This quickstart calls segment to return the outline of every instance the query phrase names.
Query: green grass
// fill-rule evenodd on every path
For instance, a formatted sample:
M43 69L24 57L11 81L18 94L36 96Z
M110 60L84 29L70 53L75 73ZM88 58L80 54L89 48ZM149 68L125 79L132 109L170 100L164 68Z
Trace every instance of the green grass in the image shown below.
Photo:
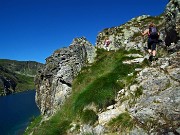
M142 87L139 87L135 92L135 98L139 98L143 93L143 91Z
M28 133L32 132L28 130L30 130L37 127L37 125L38 127L42 119L42 117L40 116L35 118L34 117L29 121L31 121L28 127L28 129L26 129L26 133ZM24 134L26 135L28 134Z
M98 119L98 116L95 114L97 113L92 110L89 110L87 109L83 111L80 117L81 117L81 119L83 123L91 124L91 125L95 123Z
M107 107L112 100L114 100L115 97L117 93L122 87L120 84L118 84L117 80L124 80L128 79L127 74L133 72L135 67L138 67L135 65L131 65L123 64L122 61L128 59L132 59L125 56L125 54L127 54L130 52L120 50L117 53L111 52L100 55L97 56L97 62L90 68L93 70L86 70L91 72L90 74L86 73L86 79L84 76L85 74L80 74L77 78L76 82L80 83L83 87L79 88L81 91L77 96L75 99L73 107L75 112L81 112L85 106L90 105L88 104L94 103L101 109ZM102 50L100 50L99 54L100 54ZM130 53L134 52L136 51L130 51L132 52ZM74 84L75 86L78 84ZM89 83L85 83L88 82L89 80ZM93 76L92 78L90 77Z
M26 135L30 134L33 130L33 135L62 135L66 133L67 129L71 128L71 125L70 125L73 119L73 114L70 112L72 112L70 108L70 104L69 106L67 102L66 101L66 105L62 106L64 107L52 117L51 118L50 120L42 122L41 124L36 123L36 121L34 121L30 124L29 128L30 129L26 131L25 134Z
M27 90L30 90L35 89L34 78L35 77L31 77L23 75L17 74L18 80L18 82L16 88L16 92Z
M70 125L71 121L65 120L61 121L57 122L59 123L56 122L56 123L52 121L48 123L46 121L46 126L44 126L44 125L39 128L40 129L34 130L34 133L32 134L39 135L63 135L67 132L65 131L70 128Z
M127 131L133 128L133 127L135 123L133 119L131 117L128 112L126 112L119 115L119 116L111 120L108 124L109 128L112 132L117 130L122 132L123 131Z

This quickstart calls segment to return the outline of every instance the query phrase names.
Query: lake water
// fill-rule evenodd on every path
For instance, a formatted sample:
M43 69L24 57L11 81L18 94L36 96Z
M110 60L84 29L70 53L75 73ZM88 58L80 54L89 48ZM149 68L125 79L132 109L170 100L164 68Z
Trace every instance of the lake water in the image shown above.
M40 115L40 112L36 105L35 100L35 91L33 90L29 91L27 91L6 96L0 97L0 135L22 135L27 126L28 126L29 122L32 118L37 116Z

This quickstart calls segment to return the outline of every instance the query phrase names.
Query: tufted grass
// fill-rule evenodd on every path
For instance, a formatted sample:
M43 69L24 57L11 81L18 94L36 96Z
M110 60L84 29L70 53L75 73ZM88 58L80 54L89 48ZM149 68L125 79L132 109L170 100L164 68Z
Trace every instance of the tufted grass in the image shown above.
M83 123L89 124L92 125L98 120L98 116L97 116L96 112L95 112L92 110L87 109L83 111L81 115L81 119Z
M118 128L121 132L123 131L127 131L133 128L133 127L135 123L135 122L131 117L128 112L125 112L121 114L117 117L111 120L108 124L108 125L111 130L112 131L116 131Z
M114 99L117 93L123 86L116 81L119 80L124 80L128 79L127 75L132 72L133 72L137 65L131 65L123 64L122 61L127 59L131 59L133 58L126 57L125 54L138 52L134 50L133 50L129 52L122 50L117 51L119 52L103 52L103 50L99 50L96 63L89 68L91 69L85 69L84 73L79 74L76 79L73 85L74 88L80 92L75 98L73 105L73 108L74 112L81 112L85 106L89 105L89 104L94 103L99 107L97 108L102 109L106 107L111 104L111 103Z

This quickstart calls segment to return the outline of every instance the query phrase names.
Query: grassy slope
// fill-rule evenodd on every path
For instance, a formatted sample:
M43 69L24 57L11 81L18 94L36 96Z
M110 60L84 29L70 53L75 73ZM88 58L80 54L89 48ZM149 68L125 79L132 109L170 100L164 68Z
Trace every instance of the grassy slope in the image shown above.
M34 81L34 77L28 76L23 75L12 72L8 72L0 71L0 75L10 79L10 80L14 80L17 84L16 88L16 92L20 92L21 91L35 89ZM0 95L2 94L3 96L3 86L0 86Z
M18 83L16 87L16 92L27 90L30 90L35 89L34 81L34 77L30 77L28 76L17 74L18 79Z
M73 91L71 96L66 102L62 109L49 120L42 123L39 127L39 120L35 120L30 126L29 130L25 133L28 134L33 130L35 135L43 134L50 135L61 134L65 134L66 130L70 128L70 123L74 122L76 123L80 123L84 122L93 124L96 120L96 114L92 112L92 110L87 111L83 111L84 107L92 103L94 103L99 109L103 109L113 101L118 91L126 85L121 82L130 82L133 80L133 76L129 77L128 74L134 72L134 69L140 65L126 65L121 62L126 59L132 59L125 56L125 54L132 53L134 52L132 51L129 52L122 50L115 52L113 51L107 52L103 50L98 50L97 53L96 61L93 65L83 68L80 74L76 78L73 83ZM77 131L79 128L77 125Z

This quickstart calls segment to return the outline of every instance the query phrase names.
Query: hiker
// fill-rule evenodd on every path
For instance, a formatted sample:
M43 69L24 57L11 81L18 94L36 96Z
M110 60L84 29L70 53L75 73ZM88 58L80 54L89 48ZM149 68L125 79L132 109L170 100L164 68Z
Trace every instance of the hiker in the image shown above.
M159 33L154 23L151 22L149 25L149 28L145 30L142 34L144 37L144 35L148 35L148 44L147 42L148 46L148 51L150 55L149 59L151 60L149 61L152 61L156 59L156 44L158 43Z
M107 37L104 42L104 49L109 51L109 45L111 42L108 37Z

